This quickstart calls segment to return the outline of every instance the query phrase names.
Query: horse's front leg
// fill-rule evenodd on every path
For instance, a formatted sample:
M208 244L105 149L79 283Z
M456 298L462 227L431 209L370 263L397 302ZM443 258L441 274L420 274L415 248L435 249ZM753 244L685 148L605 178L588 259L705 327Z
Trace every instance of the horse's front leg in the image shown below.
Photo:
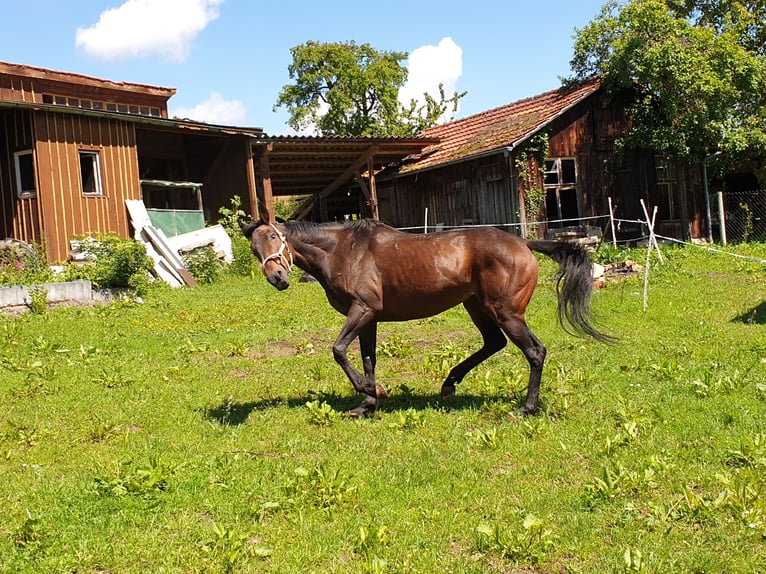
M363 305L354 304L349 311L343 327L333 346L333 356L349 379L356 391L366 395L361 405L350 412L351 416L364 416L372 413L376 410L378 395L374 378L375 357L374 346L370 353L370 333L374 334L371 341L375 341L376 328L372 310ZM356 337L360 337L360 347L362 347L363 360L365 377L352 365L347 356L347 348ZM364 332L364 336L359 336Z
M376 382L375 376L376 360L377 330L377 322L373 321L364 327L359 334L360 349L364 371L364 375L367 380L375 385L376 393L377 398L387 398L388 396L384 387Z

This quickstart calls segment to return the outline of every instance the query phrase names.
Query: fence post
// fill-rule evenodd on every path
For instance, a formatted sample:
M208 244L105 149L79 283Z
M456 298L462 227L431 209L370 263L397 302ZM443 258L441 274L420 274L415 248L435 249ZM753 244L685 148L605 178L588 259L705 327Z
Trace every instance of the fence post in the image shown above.
M719 217L721 242L723 246L727 245L726 219L724 203L723 193L724 192L720 191L717 193L718 197Z
M617 246L614 216L612 202L612 198L608 197L609 214L611 226L611 229L613 245L616 249Z

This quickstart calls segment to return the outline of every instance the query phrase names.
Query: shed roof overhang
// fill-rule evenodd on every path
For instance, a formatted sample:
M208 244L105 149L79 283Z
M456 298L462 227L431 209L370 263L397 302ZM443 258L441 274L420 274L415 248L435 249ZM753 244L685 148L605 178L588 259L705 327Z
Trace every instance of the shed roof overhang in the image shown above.
M370 165L374 172L399 161L414 153L419 153L423 148L439 142L437 138L399 138L287 136L269 136L252 138L253 157L257 161L267 160L271 189L274 196L289 196L312 195L324 198L350 181L359 173L365 173Z

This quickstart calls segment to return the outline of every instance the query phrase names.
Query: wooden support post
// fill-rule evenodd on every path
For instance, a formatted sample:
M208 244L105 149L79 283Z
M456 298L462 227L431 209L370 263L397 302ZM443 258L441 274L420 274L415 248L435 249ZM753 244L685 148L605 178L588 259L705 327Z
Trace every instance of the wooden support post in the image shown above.
M255 220L259 219L260 213L257 198L257 190L255 174L255 170L252 147L252 142L246 138L245 143L246 147L245 151L246 163L246 174L248 197L250 205L250 216Z
M274 209L269 160L269 155L273 148L273 144L269 142L262 150L258 160L258 172L256 180L259 189L257 195L259 200L258 209L260 214L260 209L265 209L273 219L274 215Z
M373 220L379 220L379 211L374 168L374 157L371 155L367 160L367 167L369 180L370 202Z

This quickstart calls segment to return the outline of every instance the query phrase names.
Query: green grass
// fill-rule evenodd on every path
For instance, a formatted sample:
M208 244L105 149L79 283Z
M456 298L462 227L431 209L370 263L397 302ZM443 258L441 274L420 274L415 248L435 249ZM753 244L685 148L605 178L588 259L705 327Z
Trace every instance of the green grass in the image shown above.
M374 418L354 421L343 414L360 401L332 357L331 347L344 319L330 308L319 285L296 283L286 292L277 292L262 279L227 278L221 283L189 289L151 291L145 304L53 310L47 314L0 319L0 398L5 411L0 424L0 572L269 572L352 572L749 573L766 571L766 268L763 264L689 248L663 248L666 265L652 265L648 312L643 312L643 277L613 282L593 295L599 326L622 338L614 347L568 336L556 325L551 263L544 262L542 280L528 312L529 324L548 348L539 416L519 420L510 414L524 400L528 368L518 349L508 348L471 373L449 400L438 398L445 370L479 344L478 335L461 308L427 320L380 326L378 379L391 393ZM750 245L732 249L765 259L766 245ZM629 253L642 264L646 252Z

